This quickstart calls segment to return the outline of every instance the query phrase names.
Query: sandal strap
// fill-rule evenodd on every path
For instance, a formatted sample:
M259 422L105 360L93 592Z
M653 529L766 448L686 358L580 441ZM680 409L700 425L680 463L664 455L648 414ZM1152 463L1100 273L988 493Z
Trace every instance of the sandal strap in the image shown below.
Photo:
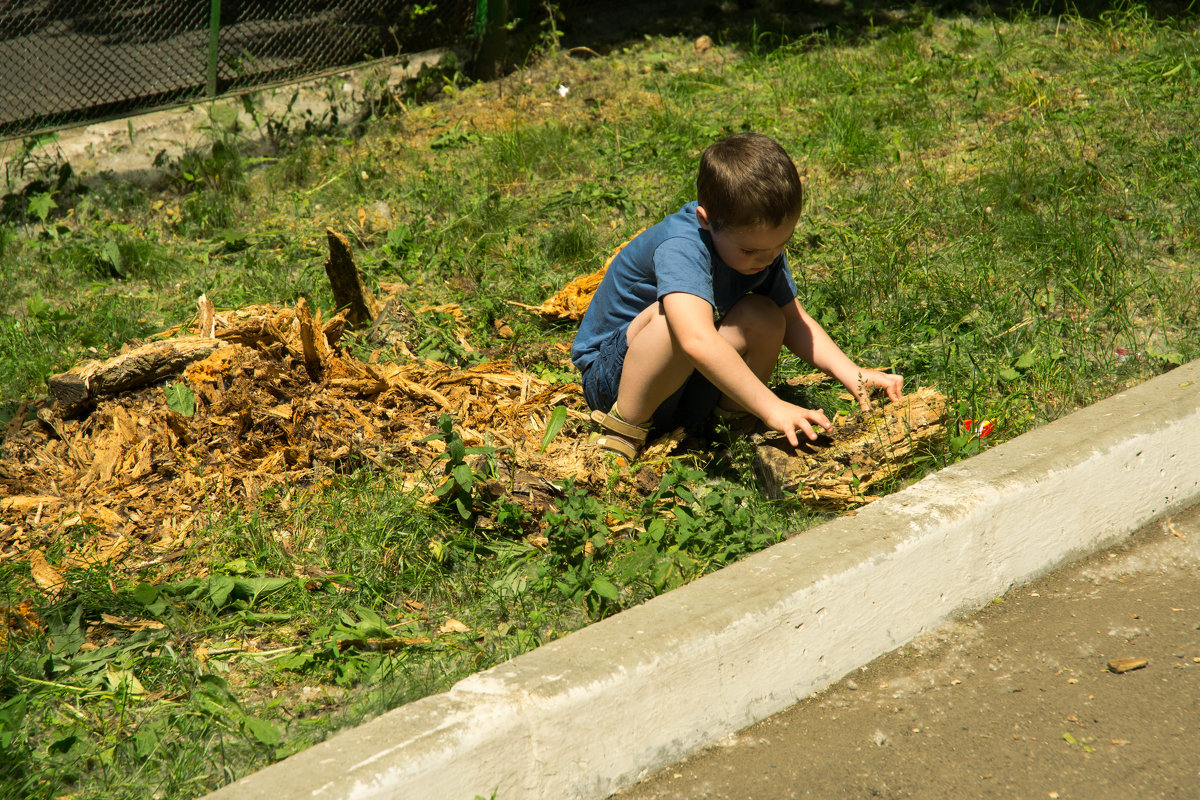
M615 452L632 461L637 457L638 451L638 447L629 441L618 436L607 436L599 435L594 438L593 443L595 446Z
M640 444L645 443L649 430L649 426L640 426L631 424L609 413L594 411L591 415L591 420L602 427L620 437L624 437Z

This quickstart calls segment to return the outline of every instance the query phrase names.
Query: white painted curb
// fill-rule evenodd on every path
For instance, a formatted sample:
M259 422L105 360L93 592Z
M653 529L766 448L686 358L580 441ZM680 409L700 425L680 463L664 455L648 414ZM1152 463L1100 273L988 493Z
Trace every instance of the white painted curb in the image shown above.
M300 798L471 800L478 795L499 800L603 798L660 767L788 706L961 612L1126 534L1200 496L1200 366L1199 360L937 473L894 495L770 548L698 581L458 683L451 691L403 706L211 794L213 800Z

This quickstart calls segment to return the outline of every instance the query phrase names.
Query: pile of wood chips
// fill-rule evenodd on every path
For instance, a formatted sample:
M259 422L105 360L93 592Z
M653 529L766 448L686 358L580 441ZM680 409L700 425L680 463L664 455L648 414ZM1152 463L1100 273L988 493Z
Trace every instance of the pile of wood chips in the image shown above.
M386 363L358 360L336 345L345 325L344 314L322 324L302 299L296 308L256 306L213 315L207 337L194 328L188 334L140 345L108 361L87 363L49 381L60 403L25 407L6 431L0 470L0 558L43 547L70 527L91 523L99 533L67 551L65 567L115 561L135 551L145 558L180 545L211 509L225 502L254 503L268 487L284 491L369 463L382 468L403 470L408 484L432 488L441 481L445 442L436 437L440 415L449 413L464 444L496 446L507 480L501 482L515 497L542 508L555 482L572 476L586 482L598 463L570 423L541 450L546 427L555 406L565 405L574 419L585 420L578 385L553 385L498 361L460 370L437 362ZM174 383L188 387L195 402L189 417L167 405ZM203 309L197 327L206 326Z
M540 520L566 479L599 490L610 475L610 465L585 443L586 412L578 384L553 385L500 360L465 369L414 359L389 364L390 352L376 350L363 362L338 345L347 327L368 325L382 305L364 292L344 238L329 230L331 257L327 266L341 313L323 323L302 298L294 308L260 305L217 313L206 297L188 329L169 331L105 361L90 361L48 380L56 400L24 405L5 430L0 460L0 560L17 557L31 562L35 579L52 595L61 569L125 561L131 570L181 556L209 515L228 504L255 505L270 488L276 501L366 464L403 473L406 484L427 490L426 501L437 502L432 490L447 478L439 418L448 413L465 445L496 447L498 472L485 486L485 496L512 498ZM917 447L944 432L945 399L926 391L853 421L829 445L789 452L768 441L760 448L759 473L772 494L795 493L820 508L842 509L867 501L872 484L896 475ZM652 489L682 435L677 432L659 441L640 462L634 490ZM570 292L575 311L585 308L599 277L589 276ZM543 445L553 412L562 405L569 415L561 432ZM64 558L49 566L43 550L60 538L66 542Z

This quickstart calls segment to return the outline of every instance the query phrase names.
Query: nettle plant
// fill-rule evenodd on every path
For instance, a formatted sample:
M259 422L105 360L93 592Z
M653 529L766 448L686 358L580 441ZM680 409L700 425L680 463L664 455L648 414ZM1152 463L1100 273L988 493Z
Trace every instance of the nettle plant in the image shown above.
M778 540L779 535L759 525L760 515L752 505L754 496L750 490L728 481L710 481L704 471L677 461L663 477L658 488L643 501L640 513L648 522L621 568L622 579L633 585L641 585L648 594L658 594L676 587L699 575L733 562Z
M445 450L440 457L444 462L444 479L433 491L434 495L453 507L464 520L469 520L474 515L478 498L478 487L488 475L479 473L466 461L469 455L484 455L490 459L495 453L495 448L490 446L467 446L454 428L453 417L444 413L439 419L439 431L427 437L426 441L441 439L445 444ZM490 461L485 461L485 469L490 472Z
M563 496L558 508L545 515L546 550L537 568L536 584L544 589L554 589L569 602L582 602L590 617L599 618L617 609L621 600L621 589L603 573L613 544L608 523L609 510L587 492L568 480L563 487Z

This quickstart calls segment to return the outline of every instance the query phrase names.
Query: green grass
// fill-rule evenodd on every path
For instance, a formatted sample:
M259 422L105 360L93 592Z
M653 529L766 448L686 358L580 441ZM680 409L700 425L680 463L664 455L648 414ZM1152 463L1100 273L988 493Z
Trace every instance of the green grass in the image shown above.
M1194 16L1159 21L1132 5L1091 17L942 18L915 8L895 22L788 39L768 32L703 56L683 39L647 39L590 62L549 51L500 84L448 87L440 99L373 121L354 137L322 129L287 135L288 147L260 160L217 118L208 145L165 166L168 183L152 192L109 180L86 186L60 165L28 159L46 181L0 203L0 423L41 392L44 376L190 318L201 292L223 307L306 298L328 314L332 303L323 270L326 225L347 232L368 282L404 282L407 308L455 302L464 307L473 348L459 345L444 314L415 315L406 334L411 350L461 365L499 357L564 383L576 379L554 349L574 336L572 326L544 324L505 302L539 303L569 279L595 269L618 243L690 199L696 158L707 142L748 127L779 138L806 174L807 206L789 254L805 306L859 363L897 368L910 388L933 385L951 399L953 436L917 470L944 466L1200 355L1197 319L1200 186L1200 45ZM68 569L69 588L54 602L33 590L26 562L0 560L0 608L31 598L43 627L0 647L0 786L8 797L192 797L321 739L334 730L430 692L731 561L822 519L795 503L770 503L759 494L746 446L677 467L644 503L613 490L594 497L569 488L547 521L547 550L527 543L530 521L513 505L478 501L474 486L449 487L446 502L428 508L388 472L367 466L315 491L268 494L246 511L214 503L174 564L188 569L151 587L168 567ZM960 421L993 418L997 429L985 442L962 434ZM831 387L802 395L830 411L845 404ZM105 623L103 615L162 623L137 631ZM486 513L463 521L454 499L480 502ZM612 534L620 520L640 522L644 534ZM373 648L391 636L413 642L396 650ZM493 334L498 317L515 331L507 341ZM787 378L803 366L789 357L777 373ZM55 564L68 542L61 539L46 555Z

